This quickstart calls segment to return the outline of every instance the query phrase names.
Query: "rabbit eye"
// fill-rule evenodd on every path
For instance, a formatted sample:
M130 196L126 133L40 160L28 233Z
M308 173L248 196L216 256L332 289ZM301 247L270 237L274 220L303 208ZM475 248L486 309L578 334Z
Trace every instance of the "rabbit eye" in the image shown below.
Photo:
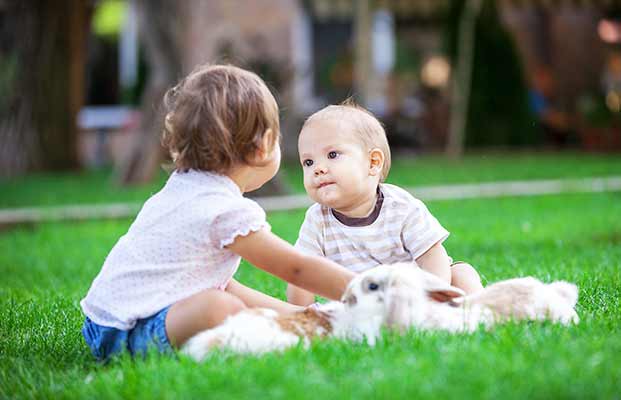
M369 283L368 288L368 289L372 291L376 291L379 287L380 286L376 283L373 282Z

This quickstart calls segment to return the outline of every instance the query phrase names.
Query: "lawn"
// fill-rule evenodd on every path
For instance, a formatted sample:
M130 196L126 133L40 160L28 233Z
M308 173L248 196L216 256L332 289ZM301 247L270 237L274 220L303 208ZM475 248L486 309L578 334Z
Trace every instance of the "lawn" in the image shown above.
M617 155L570 153L483 153L468 155L461 161L450 160L437 156L395 157L388 182L408 187L439 184L485 182L499 180L518 180L574 178L621 175L621 158ZM136 187L124 188L115 184L114 176L109 169L74 173L55 174L46 173L36 174L17 180L0 180L0 208L8 208L83 203L128 202L141 202L160 188L168 175L160 170L157 180L152 183ZM282 178L292 192L303 192L302 171L298 162L284 162L281 171Z
M403 336L387 333L375 348L341 341L315 342L309 350L295 348L284 353L253 358L215 352L203 365L184 358L152 356L145 360L119 359L105 366L94 363L79 334L82 318L78 305L112 245L129 226L130 220L40 224L0 232L0 369L0 398L179 398L264 398L268 399L367 398L621 398L621 230L621 193L600 193L511 198L429 202L429 208L452 234L445 244L453 258L467 260L477 267L486 283L515 276L532 275L546 281L562 279L577 283L581 289L577 310L582 320L580 325L566 328L546 323L511 324L472 334L449 335L442 333L410 332ZM619 169L619 163L599 161L600 165L582 174L584 166L577 162L574 176L551 163L525 168L526 174L481 171L478 179L454 169L454 176L445 171L446 181L470 181L480 179L511 179L603 175ZM236 277L246 284L282 298L285 284L244 263ZM274 231L289 241L294 241L304 212L272 213L268 216ZM431 166L423 183L445 183L432 180ZM407 171L398 165L395 176L407 177ZM31 184L25 181L20 184L27 189Z

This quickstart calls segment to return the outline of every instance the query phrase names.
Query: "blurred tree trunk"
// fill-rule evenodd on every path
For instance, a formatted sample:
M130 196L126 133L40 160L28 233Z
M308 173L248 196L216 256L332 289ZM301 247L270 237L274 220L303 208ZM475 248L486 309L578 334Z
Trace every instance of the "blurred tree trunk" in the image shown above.
M35 170L65 170L78 168L77 133L76 117L83 103L85 48L92 6L88 0L65 0L50 2L42 2L34 0L4 1L5 18L0 29L2 44L0 51L0 87L3 97L0 103L0 176L14 176Z
M372 61L373 56L371 44L372 40L372 8L370 0L357 0L354 5L355 9L354 16L354 37L355 49L354 54L355 58L354 85L358 95L358 101L363 105L367 107L372 96L371 90L372 70L373 70Z
M140 39L143 45L150 73L141 102L141 121L138 134L126 160L117 172L119 182L126 185L147 182L151 180L166 157L166 151L161 145L161 136L165 112L163 108L162 100L166 90L173 86L182 74L182 59L184 39L185 18L189 3L172 0L133 0L138 19Z
M449 134L446 151L449 156L457 158L462 156L464 149L466 122L467 120L474 55L474 50L476 26L477 17L480 11L483 0L466 0L460 18L459 22L457 42L457 61L453 77L451 99Z
M207 47L200 40L209 41L214 39L206 34L191 35L192 25L198 24L198 32L209 20L209 15L205 14L213 7L232 7L231 2L225 1L207 3L201 0L179 2L174 0L133 0L138 18L140 37L150 71L147 84L141 103L141 122L137 139L133 145L129 156L118 171L118 181L125 185L143 183L153 179L160 165L167 157L166 151L161 145L161 135L163 127L164 113L162 99L167 89L173 86L188 69L188 60L193 58L190 52ZM267 74L274 78L267 81L282 80L287 81L289 73L278 60L269 59L269 66L266 59L255 60L251 59L247 64L235 63L240 66L252 70L265 78ZM251 193L253 197L286 193L288 188L279 174L259 190ZM190 40L192 44L192 48L185 48ZM217 61L205 59L199 62ZM243 2L240 3L236 7L243 7ZM218 60L223 60L220 53Z

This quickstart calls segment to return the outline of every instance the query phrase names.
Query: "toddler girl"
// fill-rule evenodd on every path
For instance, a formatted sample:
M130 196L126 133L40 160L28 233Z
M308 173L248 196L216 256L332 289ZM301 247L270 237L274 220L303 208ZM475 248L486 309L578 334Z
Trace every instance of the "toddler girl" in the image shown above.
M167 108L163 143L168 147L176 167L163 188L146 202L126 234L120 238L107 257L101 270L80 304L86 317L82 332L95 357L102 360L125 350L142 354L151 346L164 353L179 346L196 333L219 324L228 316L248 307L267 307L282 312L292 312L299 308L249 288L233 279L242 257L254 265L290 283L332 299L339 299L353 273L324 258L306 255L271 233L264 212L257 203L244 197L243 193L258 189L276 174L280 162L278 105L264 82L253 73L230 65L200 66L166 94L164 101Z

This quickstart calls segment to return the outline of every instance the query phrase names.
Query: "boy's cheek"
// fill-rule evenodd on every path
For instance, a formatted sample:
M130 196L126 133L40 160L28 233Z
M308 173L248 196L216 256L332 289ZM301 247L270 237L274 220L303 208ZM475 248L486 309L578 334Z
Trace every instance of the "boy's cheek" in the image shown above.
M303 182L305 190L308 192L309 192L311 188L310 179L307 179L305 175L304 180L304 182Z

